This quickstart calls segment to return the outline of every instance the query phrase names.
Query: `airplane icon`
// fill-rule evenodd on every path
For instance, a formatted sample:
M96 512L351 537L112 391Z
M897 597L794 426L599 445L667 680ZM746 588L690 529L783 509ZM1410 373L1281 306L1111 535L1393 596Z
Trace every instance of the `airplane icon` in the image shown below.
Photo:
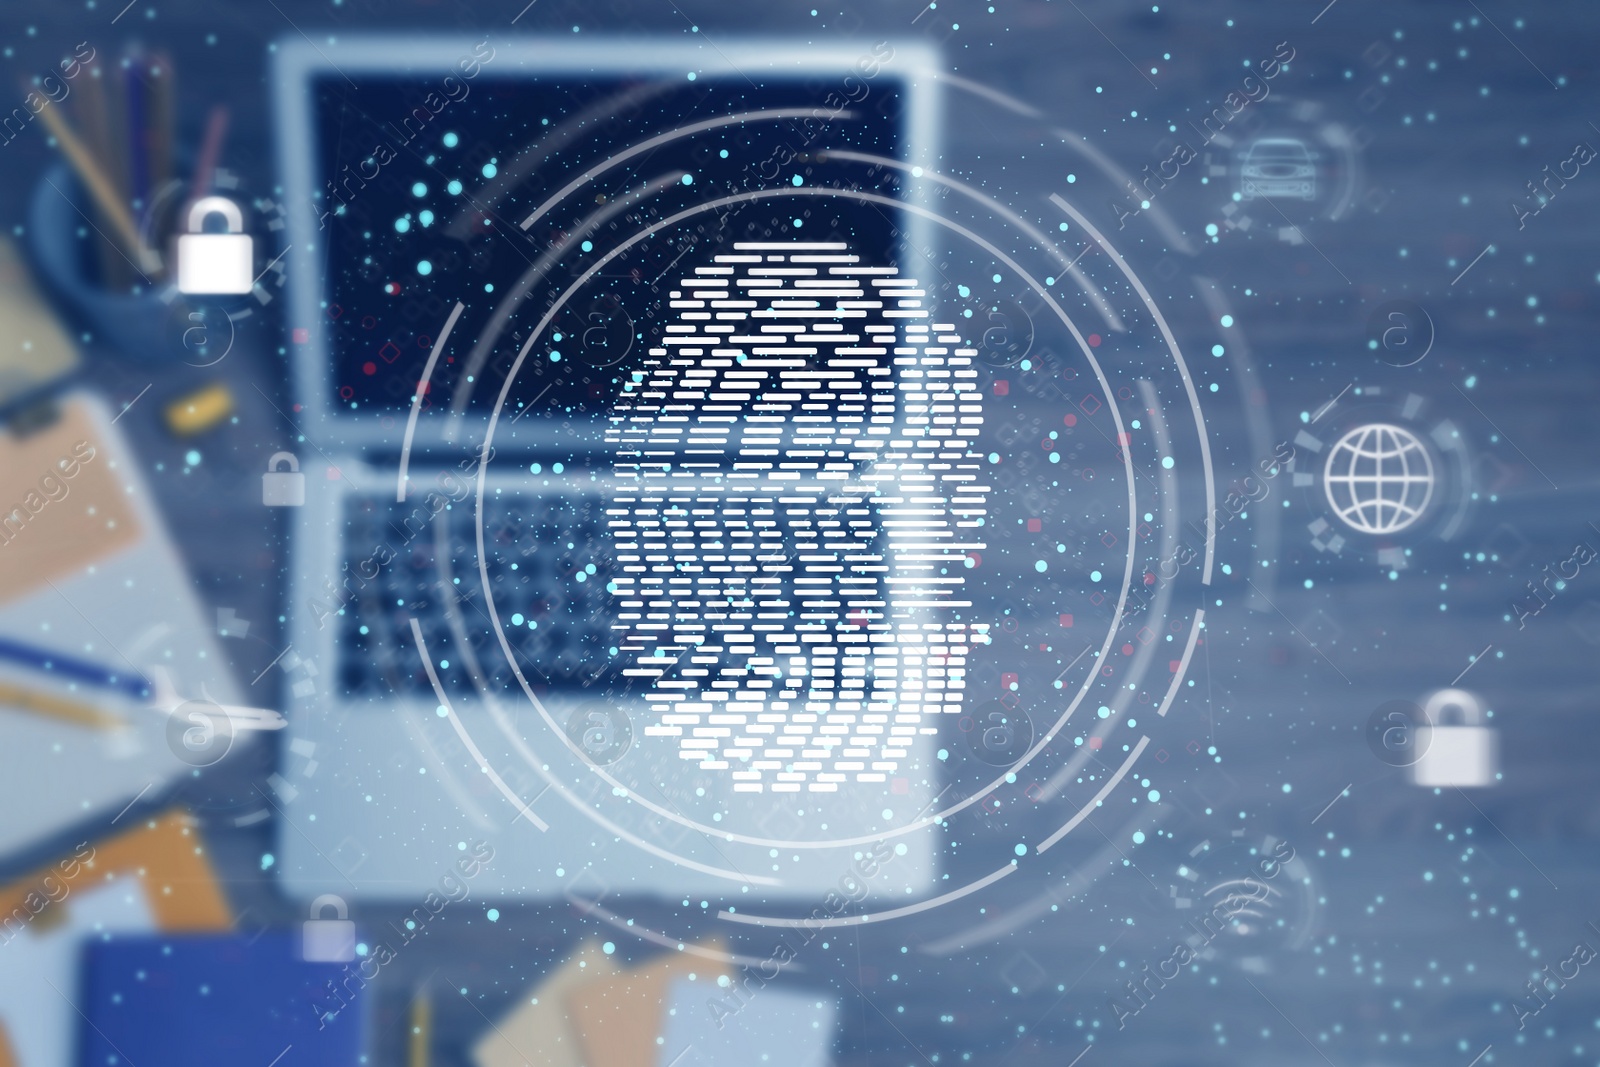
M202 685L200 700L190 700L179 694L168 671L163 666L154 666L147 672L153 693L147 706L151 710L169 714L190 703L201 705L190 710L190 716L198 715L208 718L225 719L234 731L270 731L284 728L288 721L276 710L219 703L211 699Z

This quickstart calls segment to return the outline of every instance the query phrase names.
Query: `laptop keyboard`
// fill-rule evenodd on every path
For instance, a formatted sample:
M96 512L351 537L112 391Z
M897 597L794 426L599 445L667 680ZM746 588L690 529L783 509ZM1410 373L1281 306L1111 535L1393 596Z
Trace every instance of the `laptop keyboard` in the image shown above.
M410 623L417 619L433 660L471 671L473 658L492 692L521 692L494 631L478 566L475 502L470 498L433 516L425 494L400 502L375 494L348 497L345 509L345 609L339 619L338 680L346 697L412 696L433 693ZM611 596L604 586L609 548L603 496L566 493L531 495L503 493L485 499L483 525L488 582L518 666L536 690L604 689L612 680ZM448 691L458 679L470 676L455 670L438 672ZM466 656L457 637L465 637Z

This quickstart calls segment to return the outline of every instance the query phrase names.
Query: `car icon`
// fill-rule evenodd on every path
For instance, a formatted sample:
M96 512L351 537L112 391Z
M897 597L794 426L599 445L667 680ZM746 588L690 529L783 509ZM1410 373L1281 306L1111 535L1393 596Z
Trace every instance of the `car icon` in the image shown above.
M1249 200L1259 197L1289 197L1309 201L1316 196L1314 155L1301 141L1290 138L1264 138L1253 143L1244 153L1240 176L1242 199Z

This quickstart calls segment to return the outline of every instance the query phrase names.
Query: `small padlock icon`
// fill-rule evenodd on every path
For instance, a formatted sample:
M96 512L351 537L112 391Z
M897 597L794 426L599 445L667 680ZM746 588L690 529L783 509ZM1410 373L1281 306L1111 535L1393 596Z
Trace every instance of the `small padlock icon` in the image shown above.
M301 506L305 504L305 476L299 470L297 457L288 452L277 452L270 458L267 472L263 474L262 493L263 505L276 507ZM279 463L287 463L288 471L278 470Z
M310 918L303 923L302 958L309 962L348 962L355 958L355 925L349 918L346 902L338 895L324 894L314 899L310 907ZM336 919L321 918L322 911L330 907L334 909Z
M208 295L234 295L251 293L253 286L253 239L243 232L243 216L238 206L226 197L208 196L195 202L190 210L187 222L188 232L179 236L177 244L178 288L181 293ZM209 234L202 229L205 218L212 213L222 214L227 226L227 233Z
M1433 692L1422 709L1426 724L1418 726L1416 744L1421 755L1410 769L1412 782L1418 786L1474 788L1495 785L1498 764L1497 733L1485 725L1484 709L1476 695L1466 690L1447 688ZM1453 713L1461 719L1460 725L1447 725L1444 720Z

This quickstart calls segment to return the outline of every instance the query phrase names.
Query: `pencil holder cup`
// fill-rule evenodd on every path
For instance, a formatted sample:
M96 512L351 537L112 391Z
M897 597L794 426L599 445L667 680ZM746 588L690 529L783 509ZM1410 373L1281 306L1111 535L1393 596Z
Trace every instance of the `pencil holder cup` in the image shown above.
M145 362L177 362L180 355L167 340L170 305L160 295L167 284L161 281L140 282L140 292L118 292L106 287L98 278L95 241L104 240L94 231L94 204L76 175L63 163L49 169L35 189L30 206L28 228L29 247L40 278L65 303L98 340L108 343L126 357Z

